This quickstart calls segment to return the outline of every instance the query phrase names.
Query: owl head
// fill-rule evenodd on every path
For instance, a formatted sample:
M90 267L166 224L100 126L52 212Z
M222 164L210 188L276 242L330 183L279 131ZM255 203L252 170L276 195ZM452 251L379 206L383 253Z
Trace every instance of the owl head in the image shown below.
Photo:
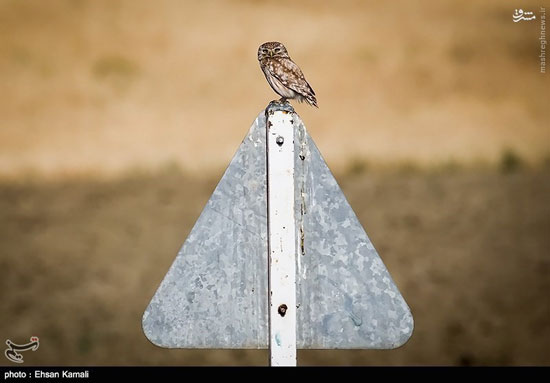
M283 44L279 42L266 42L259 47L258 52L258 59L259 61L263 59L272 57L285 58L289 58L288 52Z

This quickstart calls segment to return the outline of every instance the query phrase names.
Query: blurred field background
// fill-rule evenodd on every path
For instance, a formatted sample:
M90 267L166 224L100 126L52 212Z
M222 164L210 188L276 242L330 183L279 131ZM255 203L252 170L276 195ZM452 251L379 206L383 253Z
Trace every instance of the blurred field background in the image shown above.
M550 9L550 3L523 0L455 1L215 1L201 2L171 1L0 0L0 271L0 339L23 343L32 335L40 336L40 350L25 354L26 364L140 365L144 364L267 365L267 352L164 350L151 345L141 333L141 315L254 118L274 97L256 61L257 46L273 39L284 43L318 95L320 109L295 105L413 312L416 326L412 339L400 349L389 351L300 351L299 364L344 365L550 365L550 109L549 76L539 72L540 6ZM519 7L536 13L537 21L513 23L512 12Z

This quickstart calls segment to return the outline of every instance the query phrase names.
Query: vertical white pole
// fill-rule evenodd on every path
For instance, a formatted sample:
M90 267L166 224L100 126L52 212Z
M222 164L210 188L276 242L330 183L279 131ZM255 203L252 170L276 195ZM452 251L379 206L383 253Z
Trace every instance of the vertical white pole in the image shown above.
M295 255L296 251L294 205L294 138L292 114L285 111L269 111L267 122L267 184L268 226L269 278L269 298L270 358L272 366L296 366L296 296Z

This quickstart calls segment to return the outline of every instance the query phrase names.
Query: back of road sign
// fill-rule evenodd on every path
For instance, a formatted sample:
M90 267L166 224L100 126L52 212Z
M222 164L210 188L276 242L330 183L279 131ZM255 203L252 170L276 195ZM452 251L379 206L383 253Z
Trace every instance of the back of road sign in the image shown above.
M253 124L146 310L143 316L143 329L148 339L158 346L172 348L268 348L268 295L266 173L266 117L263 111ZM297 312L297 347L303 349L390 349L404 344L412 334L413 319L409 309L298 115L294 113L295 140L295 188Z

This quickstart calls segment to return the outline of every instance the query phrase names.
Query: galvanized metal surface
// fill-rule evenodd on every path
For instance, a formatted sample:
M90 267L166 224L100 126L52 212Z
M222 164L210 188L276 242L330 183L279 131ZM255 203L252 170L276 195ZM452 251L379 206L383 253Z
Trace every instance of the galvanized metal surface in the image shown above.
M295 157L294 134L294 115L288 111L273 107L269 111L267 118L267 181L269 276L269 300L270 360L272 366L296 366L296 253L295 186L294 175Z
M297 259L297 324L298 348L321 349L329 348L344 349L391 349L404 344L413 332L413 318L407 305L320 153L300 119L296 117L295 128L296 162L295 166L298 252Z
M144 314L143 327L146 337L159 346L177 348L268 348L267 232L265 115L263 111L255 121ZM295 183L297 310L297 348L394 348L406 342L413 330L413 319L408 307L299 117L293 113L295 132ZM272 109L288 107L269 104Z
M157 345L170 348L266 348L268 344L267 266L267 231L265 117L263 112L254 123L216 188L145 312L143 318L143 329L147 338Z

